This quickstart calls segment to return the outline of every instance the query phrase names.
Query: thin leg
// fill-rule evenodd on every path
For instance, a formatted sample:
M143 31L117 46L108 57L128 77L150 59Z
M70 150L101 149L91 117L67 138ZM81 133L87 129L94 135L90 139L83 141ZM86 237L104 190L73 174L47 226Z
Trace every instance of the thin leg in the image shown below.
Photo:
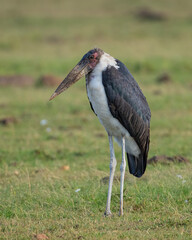
M125 169L126 165L125 156L125 138L126 137L122 136L122 162L120 168L121 173L120 186L120 210L119 214L120 216L123 215L123 193L124 181Z
M109 140L110 152L110 174L109 181L108 194L107 201L106 210L104 214L106 216L107 216L111 215L110 206L111 201L112 187L114 175L115 170L117 162L116 161L113 145L113 141L112 136L111 137L108 133Z

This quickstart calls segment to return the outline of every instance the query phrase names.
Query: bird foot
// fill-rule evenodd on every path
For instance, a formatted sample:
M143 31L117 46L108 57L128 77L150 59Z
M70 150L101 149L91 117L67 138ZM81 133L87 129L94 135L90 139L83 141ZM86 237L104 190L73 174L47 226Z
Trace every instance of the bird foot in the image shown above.
M113 215L112 214L110 210L109 211L105 211L104 215L105 217L109 217Z
M119 216L123 216L123 211L124 210L120 209L119 214Z

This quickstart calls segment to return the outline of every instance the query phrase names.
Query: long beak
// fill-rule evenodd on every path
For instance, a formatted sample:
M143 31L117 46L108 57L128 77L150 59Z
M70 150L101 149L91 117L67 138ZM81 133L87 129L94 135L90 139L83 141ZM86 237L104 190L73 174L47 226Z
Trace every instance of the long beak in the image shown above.
M71 71L67 76L61 83L52 95L49 100L49 101L56 97L57 96L68 88L73 84L83 77L84 76L90 71L88 64L88 59L82 59Z

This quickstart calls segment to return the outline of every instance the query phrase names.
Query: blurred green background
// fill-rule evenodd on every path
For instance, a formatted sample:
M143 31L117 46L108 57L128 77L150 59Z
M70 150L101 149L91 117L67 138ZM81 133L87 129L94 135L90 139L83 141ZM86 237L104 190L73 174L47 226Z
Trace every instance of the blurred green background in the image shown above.
M81 1L62 1L58 0L54 1L28 1L21 0L11 1L1 0L0 17L0 29L1 33L0 44L1 67L0 74L17 73L25 73L37 76L41 73L53 73L62 75L66 69L66 65L78 59L86 52L96 46L101 48L112 55L134 65L141 62L147 62L152 67L162 71L171 68L173 72L181 68L184 72L191 70L191 61L192 53L191 40L192 36L191 25L192 24L191 1L187 0L181 1L174 0L164 1L125 1L121 0L103 1L89 1L85 0ZM143 9L157 16L151 17L141 13Z
M70 1L52 0L33 1L25 0L0 0L0 197L0 239L40 239L37 234L44 234L51 239L191 239L192 233L191 216L191 183L192 139L192 0L135 1L125 0ZM111 208L114 214L112 218L103 218L107 195L107 183L102 182L109 174L109 151L107 135L90 108L86 94L84 78L64 93L52 101L48 102L50 96L54 91L57 85L47 86L45 82L40 84L41 76L51 75L62 80L88 50L98 46L114 57L124 62L141 87L152 111L151 132L151 140L149 156L160 155L174 156L180 155L188 159L190 163L173 163L149 165L145 174L141 179L137 179L126 173L124 196L124 217L118 218L119 200L119 168L122 150L115 145L118 164L116 172L117 177L114 183ZM18 82L22 75L25 82L32 78L31 86L26 87L15 83L10 87L9 80L16 77ZM42 126L42 120L46 120L46 124ZM79 194L74 191L81 188Z

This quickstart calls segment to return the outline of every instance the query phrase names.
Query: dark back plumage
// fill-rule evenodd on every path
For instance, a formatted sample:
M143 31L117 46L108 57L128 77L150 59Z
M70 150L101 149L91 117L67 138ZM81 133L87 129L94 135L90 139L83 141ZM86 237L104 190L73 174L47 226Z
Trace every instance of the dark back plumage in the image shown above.
M138 177L142 176L146 168L148 152L149 148L150 136L150 123L151 113L146 99L137 83L129 71L123 63L116 59L118 69L110 65L102 74L102 80L107 98L110 111L114 118L118 119L121 124L125 127L138 145L140 149L141 153L137 159L134 155L127 154L130 173Z

